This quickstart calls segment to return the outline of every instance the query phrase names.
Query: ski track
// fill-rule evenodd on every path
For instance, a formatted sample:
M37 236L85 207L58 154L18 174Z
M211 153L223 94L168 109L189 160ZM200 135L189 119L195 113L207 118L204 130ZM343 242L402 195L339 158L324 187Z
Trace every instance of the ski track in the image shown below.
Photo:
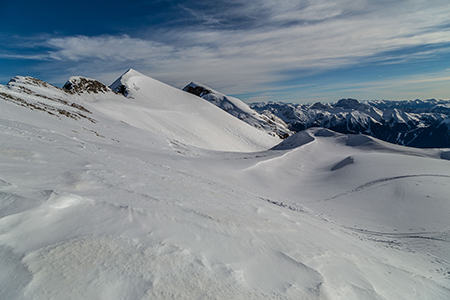
M356 232L374 236L379 236L391 238L401 238L424 239L429 240L440 241L450 243L450 240L448 236L448 231L438 232L413 232L409 233L403 232L398 232L392 233L375 231L357 228L353 228L348 226L342 226L345 228Z
M399 176L382 178L372 181L366 183L361 185L356 188L346 192L338 194L334 196L324 199L305 202L303 203L313 203L333 200L337 198L361 191L377 184L384 183L390 181L407 178L420 177L433 177L450 178L450 175L432 174L414 174L412 175L403 175Z

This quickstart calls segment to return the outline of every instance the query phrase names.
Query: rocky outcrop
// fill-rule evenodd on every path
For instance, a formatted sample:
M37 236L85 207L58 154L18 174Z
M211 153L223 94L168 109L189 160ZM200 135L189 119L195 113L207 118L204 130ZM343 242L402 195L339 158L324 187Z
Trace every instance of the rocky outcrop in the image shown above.
M90 94L93 93L95 94L113 92L110 88L100 82L96 80L84 77L74 76L75 77L70 77L63 87L63 89L70 93L75 94L81 94L86 93Z

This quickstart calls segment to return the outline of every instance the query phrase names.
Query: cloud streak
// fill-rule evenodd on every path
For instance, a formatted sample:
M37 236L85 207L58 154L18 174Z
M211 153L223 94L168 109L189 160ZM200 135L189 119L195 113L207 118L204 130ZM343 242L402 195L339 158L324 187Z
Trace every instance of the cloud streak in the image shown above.
M173 47L152 41L148 41L123 35L118 37L110 36L89 37L85 36L80 36L60 38L52 38L47 41L48 46L55 50L48 52L48 57L57 60L69 60L78 61L84 59L97 59L113 61L125 61L137 59L158 59L165 58L173 51Z

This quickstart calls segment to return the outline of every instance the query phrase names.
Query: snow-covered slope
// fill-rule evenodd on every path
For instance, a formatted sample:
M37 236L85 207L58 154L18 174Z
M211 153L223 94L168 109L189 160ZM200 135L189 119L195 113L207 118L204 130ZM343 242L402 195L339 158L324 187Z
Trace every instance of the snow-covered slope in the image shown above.
M0 86L0 95L1 99L7 102L27 108L31 110L37 110L56 117L60 119L66 117L74 119L87 119L94 123L97 121L92 118L92 112L84 106L79 100L72 96L72 91L60 89L38 79L29 77L18 76L12 79L11 79L7 86Z
M262 114L275 115L282 119L295 131L300 131L312 127L325 127L341 133L363 133L392 143L422 148L445 147L450 147L450 127L448 126L450 118L450 101L440 100L389 101L385 100L361 102L355 99L342 99L335 103L296 104L282 103L254 103L249 106Z
M115 91L96 80L77 76L71 77L62 90L39 80L29 77L17 77L11 80L3 89L3 99L33 109L41 110L60 117L65 115L74 118L89 118L94 122L95 118L92 112L107 115L117 121L123 122L135 127L156 133L165 138L173 145L181 145L185 144L207 149L230 151L255 151L265 149L278 143L279 139L269 136L234 118L210 103L153 79L133 70L129 70L114 82L111 86Z
M190 93L198 96L221 108L237 118L273 136L279 137L284 139L293 134L293 132L288 129L288 125L282 120L273 114L260 114L251 108L241 100L231 96L227 96L199 83L192 82L184 87L183 90Z
M416 149L393 145L366 136L338 134L324 129L310 129L259 152L226 152L168 143L166 134L144 126L129 126L135 112L128 106L141 105L155 115L159 108L165 120L169 119L166 110L173 104L180 104L165 94L151 96L151 88L161 92L160 84L136 75L120 79L127 84L128 97L109 91L71 93L27 77L19 77L0 89L0 299L359 299L448 299L450 294L450 228L449 213L450 149ZM203 100L192 96L224 115L224 122L241 122ZM112 108L121 108L125 111L118 118ZM136 108L136 118L144 117ZM149 94L140 95L145 88Z
M130 69L110 86L113 90L126 96L121 98L108 99L103 101L97 101L93 104L97 109L106 114L136 127L154 132L166 137L174 144L186 144L198 147L216 150L239 151L251 151L260 150L277 143L277 139L264 134L242 122L238 122L232 117L203 100Z

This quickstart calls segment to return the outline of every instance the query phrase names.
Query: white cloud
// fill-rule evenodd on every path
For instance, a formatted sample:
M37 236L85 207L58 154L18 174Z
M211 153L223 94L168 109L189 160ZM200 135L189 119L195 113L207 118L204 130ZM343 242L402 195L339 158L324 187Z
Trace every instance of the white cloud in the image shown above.
M143 59L159 59L166 56L173 51L173 47L161 44L156 42L143 40L144 39L131 38L126 35L121 36L104 36L94 37L80 36L60 38L52 38L47 41L48 45L56 50L49 53L49 57L58 60L72 60L76 61L87 58L92 59L97 59L119 61L123 61Z

